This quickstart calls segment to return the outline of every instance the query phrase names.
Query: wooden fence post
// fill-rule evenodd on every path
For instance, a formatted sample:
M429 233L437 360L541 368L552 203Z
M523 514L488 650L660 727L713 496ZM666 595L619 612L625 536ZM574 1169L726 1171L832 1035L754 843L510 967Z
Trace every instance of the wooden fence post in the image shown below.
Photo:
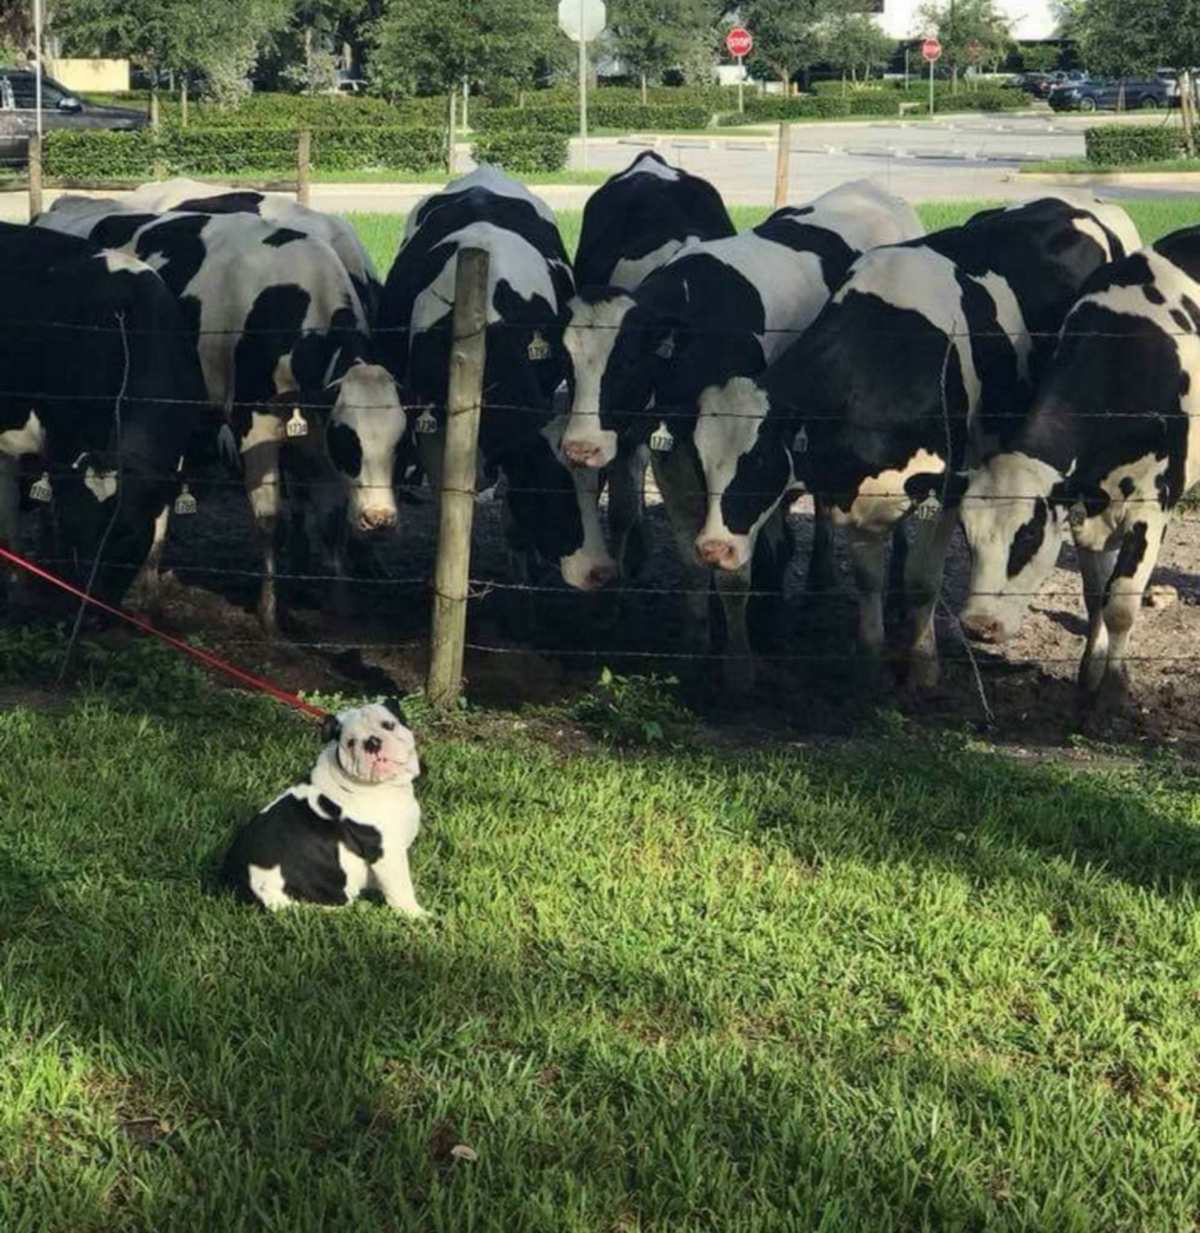
M427 694L433 706L453 706L461 691L469 584L471 539L477 477L477 451L485 360L489 257L485 250L463 247L457 256L455 301L439 519L430 660Z
M43 210L43 182L42 139L35 135L31 135L28 142L28 181L29 215L31 220Z
M299 131L298 136L297 159L297 203L302 206L309 206L311 194L311 142L312 134L310 129L304 128Z
M789 181L790 147L790 124L781 121L779 128L774 205L779 208L787 204Z

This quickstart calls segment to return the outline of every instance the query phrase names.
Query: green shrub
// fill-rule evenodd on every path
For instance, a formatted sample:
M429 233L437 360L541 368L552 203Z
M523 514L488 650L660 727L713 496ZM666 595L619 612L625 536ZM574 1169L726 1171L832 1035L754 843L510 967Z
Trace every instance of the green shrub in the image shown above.
M600 742L619 748L684 745L694 735L696 720L694 714L678 699L678 679L671 677L615 675L606 667L593 690L575 701L571 708L572 717Z
M223 108L207 102L189 104L188 128L262 128L279 129L360 127L373 124L395 126L441 122L447 107L445 98L411 99L395 105L382 99L368 96L299 95L262 93L248 95L237 107ZM164 125L177 127L182 121L181 107L177 98L161 101L160 114Z
M704 107L713 113L736 105L737 87L709 86L651 86L647 92L647 106L689 106ZM588 96L595 104L643 106L641 91L638 87L601 85ZM551 88L526 93L524 107L567 106L577 103L577 89L572 86Z
M1086 156L1091 163L1103 165L1116 165L1166 160L1182 157L1185 152L1183 133L1180 128L1155 125L1106 125L1087 129L1085 135Z
M514 131L510 132L482 132L472 146L472 156L478 163L491 163L515 174L530 174L559 171L566 167L568 159L568 140L566 136L554 132Z
M887 87L841 91L839 82L839 89L791 97L771 95L747 98L744 116L728 112L718 122L724 126L760 122L839 118L849 116L897 116L900 102L928 105L928 87L912 86L908 89ZM1020 92L992 87L969 88L963 86L954 94L947 87L935 87L935 111L995 111L1021 107L1026 104Z
M250 171L295 171L298 140L294 131L268 128L189 128L185 130L165 128L157 136L149 130L126 132L54 130L46 135L45 170L46 176L77 181L139 179L153 175L155 161L161 162L167 174L227 175ZM313 167L343 172L380 167L420 172L439 165L445 157L445 135L437 128L382 126L317 130L313 140Z
M672 106L593 102L589 107L589 123L596 128L651 131L665 131L675 129L697 129L709 127L712 117L710 109L698 106ZM539 106L520 108L492 108L471 119L473 126L481 132L511 132L522 131L570 135L578 130L579 118L577 108L569 105L553 106Z

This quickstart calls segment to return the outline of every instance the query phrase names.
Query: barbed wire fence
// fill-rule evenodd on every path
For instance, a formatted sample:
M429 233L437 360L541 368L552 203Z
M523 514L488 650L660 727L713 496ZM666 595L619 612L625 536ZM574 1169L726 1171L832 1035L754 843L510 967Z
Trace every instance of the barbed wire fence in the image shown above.
M467 516L480 494L477 483L468 478L478 475L477 446L480 410L485 400L482 344L470 364L464 366L464 347L483 340L489 327L484 327L482 309L476 304L474 324L459 322L454 331L451 365L457 365L458 382L441 429L456 418L475 421L458 448L461 480L442 483L434 494L444 512L448 499L458 501L458 512L447 532L444 516L432 581L428 572L396 575L384 568L382 577L357 577L354 583L379 593L389 590L431 594L444 624L448 611L462 630L451 636L434 629L429 639L399 641L382 639L347 641L323 637L289 639L286 644L300 650L330 652L417 651L441 641L450 647L449 667L441 667L440 697L456 697L462 674L463 653L467 651L488 655L553 657L575 662L626 661L653 664L715 664L737 657L737 653L647 649L643 646L614 647L528 647L500 645L469 639L466 634L466 604L495 593L563 594L562 584L483 577L471 571L471 517ZM130 367L129 348L140 336L169 334L171 330L136 329L123 320L114 326L72 322L52 323L67 332L119 330L124 353L124 370L113 413L117 441L121 435L121 407L134 408L146 398L129 389ZM684 598L715 594L711 583L703 587L647 585L624 579L605 589L607 595L623 598L673 597ZM0 391L0 403L68 401L77 405L113 403L112 393L56 393L25 389ZM990 720L992 712L976 652L943 597L938 605L946 620L957 629L965 661L972 671L982 711ZM783 665L815 665L857 660L858 654L801 651L755 653L754 658ZM187 565L188 574L198 579L263 580L264 570L201 562ZM34 502L53 500L54 481L73 471L69 464L45 465L29 490ZM1042 589L1027 594L1011 591L974 593L982 597L992 595L1024 600L1081 597L1082 586L1062 591ZM278 413L284 418L302 411L306 416L328 414L329 403L298 398L285 400ZM340 575L300 570L274 574L279 582L334 584ZM547 408L487 401L487 411L534 416L543 424L547 417ZM92 591L107 542L119 511L119 497L90 568L87 590ZM140 478L177 486L189 482L174 469L154 470L141 465ZM1130 663L1191 664L1200 655L1128 655ZM954 452L954 433L945 386L945 364L940 377L947 456ZM209 475L202 481L205 490L245 491L242 479ZM1147 418L1144 412L1097 409L1080 415L1112 421ZM510 493L530 496L563 494L562 487L515 486L503 481ZM781 596L777 588L762 589L751 586L738 592L739 598L777 600ZM278 481L297 494L323 483L288 475ZM155 398L154 403L196 409L209 407L202 399ZM817 601L845 594L843 587L809 589L807 598ZM405 401L410 423L434 411L430 405ZM626 418L664 420L662 411L631 408L623 413ZM947 358L956 339L978 338L978 331L951 329L946 344ZM994 493L986 498L991 501L1028 501L1029 493ZM402 479L397 488L410 499L419 498L420 487ZM455 563L455 580L450 583L436 581L449 559ZM141 562L103 560L104 566L137 571ZM1037 660L1044 665L1077 662L1077 656L1049 656ZM221 639L226 647L262 647L260 641ZM1157 495L1123 497L1129 505L1160 502ZM45 565L78 567L80 563L64 557L43 560ZM908 492L878 493L886 499L912 502ZM486 290L486 266L481 279L477 272L473 281L482 296ZM1186 511L1175 518L1200 523L1198 512ZM993 418L1023 419L1028 413L1022 409ZM357 408L366 411L392 412L393 404ZM745 495L778 498L778 492L749 490ZM255 331L264 335L296 335L296 330ZM68 644L68 653L78 634L81 609ZM207 331L242 338L245 330ZM1172 410L1185 423L1198 414ZM838 416L806 415L808 423ZM720 329L701 327L696 333L721 333ZM126 465L118 447L117 471ZM1178 336L1193 333L1180 325ZM643 497L656 494L643 486ZM467 288L473 280L465 278L460 285ZM947 503L947 491L943 487L942 504ZM794 335L799 331L769 331Z

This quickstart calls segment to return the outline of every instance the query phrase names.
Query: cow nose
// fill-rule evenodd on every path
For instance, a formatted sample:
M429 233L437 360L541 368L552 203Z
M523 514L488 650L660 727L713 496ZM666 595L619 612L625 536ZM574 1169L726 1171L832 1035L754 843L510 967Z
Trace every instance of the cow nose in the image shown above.
M360 516L360 528L365 531L375 531L393 528L397 525L398 516L396 510L385 508L378 507L364 509Z
M697 554L702 563L712 567L728 570L737 568L737 552L733 544L726 540L714 539L706 539L697 544Z
M600 447L583 441L563 441L563 453L571 465L580 467L595 468L601 465L602 452Z
M1007 635L1002 622L998 618L985 614L963 615L962 625L967 637L974 641L990 644L995 644L1005 641Z
M593 566L586 575L585 586L586 590L599 590L612 584L618 576L618 569L615 563L606 563Z
M364 750L369 754L374 755L380 752L382 745L381 739L376 736L370 736L364 742Z

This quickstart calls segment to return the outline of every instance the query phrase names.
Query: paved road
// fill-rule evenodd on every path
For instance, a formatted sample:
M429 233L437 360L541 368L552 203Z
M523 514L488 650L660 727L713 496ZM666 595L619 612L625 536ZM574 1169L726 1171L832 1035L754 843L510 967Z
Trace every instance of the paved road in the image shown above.
M1095 119L1052 116L963 117L934 122L887 121L796 125L791 131L790 200L803 201L850 179L869 178L913 202L967 198L1022 199L1047 191L1044 184L1019 176L1020 168L1032 162L1084 156L1083 130ZM766 205L773 200L776 144L773 133L765 130L708 137L599 139L589 143L589 167L611 171L624 167L640 149L653 148L680 165L713 181L729 204ZM426 185L317 185L313 186L313 205L331 211L406 212L433 188ZM579 209L594 189L581 186L554 186L539 190L556 209ZM1099 190L1105 197L1198 196L1189 188L1106 186ZM0 220L26 221L24 193L0 193ZM572 141L571 166L581 165L579 141ZM470 165L465 146L459 155L464 168Z

